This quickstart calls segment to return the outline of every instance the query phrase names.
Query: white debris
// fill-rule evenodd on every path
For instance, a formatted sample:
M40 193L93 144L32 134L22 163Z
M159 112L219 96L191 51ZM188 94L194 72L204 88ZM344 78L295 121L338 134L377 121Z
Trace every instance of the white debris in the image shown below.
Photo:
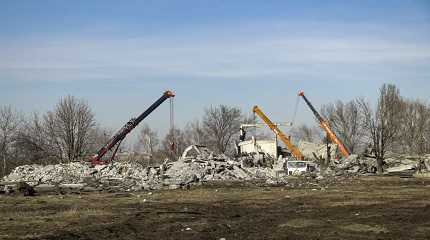
M404 164L394 167L388 168L385 170L387 173L404 172L402 171L412 170L416 169L417 164Z
M305 158L310 159L315 159L314 154L318 157L324 159L326 159L327 155L327 148L326 144L318 144L310 142L304 141L300 141L298 145L299 150L300 150L305 157ZM329 144L330 150L330 156L333 161L335 157L337 150L337 145L335 144Z
M87 163L77 162L44 166L40 165L26 165L17 167L7 176L2 179L6 182L26 182L41 189L45 186L52 186L56 188L79 189L85 191L99 190L116 191L133 191L163 189L177 189L187 187L191 185L211 181L239 181L260 180L269 184L288 183L288 177L284 171L285 159L273 160L273 164L244 166L243 162L233 160L224 155L217 155L205 149L198 148L200 155L192 155L190 150L186 156L182 157L176 162L164 163L159 167L145 167L140 164L131 162L114 162L109 164L92 167ZM322 180L329 176L336 176L346 174L367 174L375 170L376 162L374 158L359 156L353 154L347 158L336 161L332 161L330 166L315 174L316 180ZM384 167L387 173L393 173L418 170L423 177L430 170L430 154L422 156L415 156L388 154Z
M77 162L66 164L60 164L43 166L41 165L27 165L19 166L12 171L8 176L4 177L4 181L10 181L14 182L18 181L22 181L34 183L47 183L51 184L56 183L78 183L82 182L84 177L90 174L93 170L87 165L82 164Z
M241 181L255 179L277 178L274 169L264 168L256 168L244 169L239 162L230 159L224 155L215 155L212 153L205 153L204 158L200 155L193 157L189 157L181 158L175 162L163 164L163 167L151 167L147 168L137 163L115 162L109 164L92 167L86 163L75 162L67 164L60 164L43 166L39 165L26 165L15 168L12 173L4 178L5 181L16 182L23 181L32 183L35 185L42 184L78 186L81 188L90 187L94 187L100 190L114 190L133 191L159 189L163 188L172 189L176 189L188 186L193 184L210 181Z

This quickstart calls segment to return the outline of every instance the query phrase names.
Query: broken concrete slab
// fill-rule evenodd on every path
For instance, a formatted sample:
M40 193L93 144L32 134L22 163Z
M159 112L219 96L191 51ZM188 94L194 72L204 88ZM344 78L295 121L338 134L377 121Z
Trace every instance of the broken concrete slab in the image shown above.
M26 165L15 168L10 175L4 177L4 181L15 183L23 181L35 186L37 190L54 186L57 191L132 191L185 188L194 185L214 181L243 181L256 180L272 184L288 183L290 177L286 175L284 167L286 159L278 159L269 164L246 166L241 158L232 159L224 155L218 155L211 152L198 150L204 154L193 155L189 154L174 162L166 162L158 167L145 167L140 164L132 162L113 162L106 165L91 167L86 163L78 162L45 166L37 165ZM312 177L322 180L328 177L335 177L373 174L376 164L376 159L352 154L348 158L337 161L332 161L330 165ZM427 170L427 163L430 167L430 154L423 157L390 154L385 168L388 173L408 171L416 168L417 159L425 159L423 172Z
M402 172L406 171L415 170L417 166L416 164L404 164L394 167L392 167L385 169L385 172L390 173L395 173Z
M254 172L248 171L241 167L240 163L231 159L224 155L217 155L211 153L205 154L206 159L200 155L195 158L187 157L174 162L163 164L162 167L144 167L138 163L116 162L105 165L92 168L85 163L73 163L42 166L38 165L29 165L17 167L10 175L5 177L5 180L14 181L25 181L35 185L42 184L54 185L58 188L65 189L65 188L80 189L87 187L108 191L120 189L126 191L150 190L154 189L182 187L203 182L212 181L222 181L226 180L235 181L243 181L258 178L263 178L267 175L273 176L273 171L269 174L263 174L256 170Z
M327 155L327 148L326 144L319 144L311 142L304 141L300 141L298 145L299 150L300 150L307 160L308 159L315 159L314 154L319 158L326 159ZM337 149L338 148L336 144L329 144L330 150L330 155L332 160L334 160L336 155Z

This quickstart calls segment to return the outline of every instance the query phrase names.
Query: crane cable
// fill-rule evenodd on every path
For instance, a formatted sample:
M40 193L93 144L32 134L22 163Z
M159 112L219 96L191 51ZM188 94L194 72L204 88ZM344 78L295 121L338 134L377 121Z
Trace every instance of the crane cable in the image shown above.
M297 96L296 99L294 110L291 122L291 126L294 126L297 113L298 109L298 106L300 102L299 101L300 96Z
M169 99L170 111L170 123L171 139L170 148L173 153L175 150L176 146L175 142L176 142L175 136L174 115L174 102L173 98L171 98Z

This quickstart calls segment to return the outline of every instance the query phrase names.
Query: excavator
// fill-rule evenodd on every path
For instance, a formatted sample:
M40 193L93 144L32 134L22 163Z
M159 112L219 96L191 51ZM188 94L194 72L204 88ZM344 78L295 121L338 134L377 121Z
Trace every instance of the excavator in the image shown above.
M111 150L116 146L116 147L111 157L110 161L112 161L116 154L121 143L127 135L129 133L143 120L150 114L166 100L175 96L175 94L171 91L165 91L161 97L155 102L146 110L136 118L133 118L128 122L98 151L95 155L90 158L91 166L102 165L109 162L101 159L107 152ZM171 122L173 117L173 104L171 101Z
M329 139L339 147L340 152L342 156L346 158L349 157L350 153L348 149L346 148L342 142L336 135L332 130L329 125L329 122L324 119L313 106L304 94L304 91L299 91L298 96L301 96L304 100L313 113L316 118L319 122L320 123L320 127L325 131Z
M285 143L287 147L291 152L292 155L298 160L304 160L304 156L301 152L290 140L278 127L278 126L269 119L262 111L258 106L254 106L253 108L253 112L259 116L274 133Z

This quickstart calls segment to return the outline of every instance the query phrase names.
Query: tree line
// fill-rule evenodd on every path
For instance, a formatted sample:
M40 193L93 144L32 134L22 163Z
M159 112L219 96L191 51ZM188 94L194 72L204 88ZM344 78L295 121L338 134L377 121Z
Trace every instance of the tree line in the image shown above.
M378 172L382 172L383 162L386 152L417 154L430 153L430 105L422 100L416 99L409 99L402 96L399 89L393 84L384 84L380 87L376 103L373 107L368 100L360 97L345 102L340 100L321 106L321 112L325 119L329 121L331 127L349 150L353 153L363 153L376 158ZM302 125L298 129L298 135L303 139L313 140L324 137L317 128Z
M2 161L2 175L7 174L14 167L25 164L45 164L62 163L87 159L109 140L113 132L100 126L96 121L94 114L86 101L72 96L67 96L59 100L52 110L42 114L35 113L30 116L25 116L10 106L0 106L0 161ZM352 153L360 153L367 152L375 157L378 164L378 170L382 171L383 160L387 151L422 154L430 152L430 105L420 100L403 98L398 88L392 84L383 84L379 90L379 96L374 107L365 98L357 98L345 102L340 100L322 106L320 112L329 122L332 128ZM165 136L159 137L157 132L144 122L139 128L138 140L133 147L135 151L144 153L154 161L161 161L166 158L177 159L186 147L192 144L205 145L218 153L233 154L234 148L233 141L237 139L240 124L257 122L255 116L244 114L240 108L223 105L206 107L202 117L188 123L182 128L171 129ZM324 135L318 127L312 126L300 125L293 127L290 132L294 141L324 141Z
M395 85L389 84L384 84L379 91L379 97L375 108L373 110L369 103L362 98L355 100L356 104L359 106L361 119L358 124L362 124L363 129L365 132L364 136L368 139L371 145L371 149L375 156L378 164L378 172L382 172L382 165L384 157L387 151L400 152L419 154L430 153L430 108L428 104L420 100L412 99L407 99L401 96L399 89ZM356 138L360 140L360 135L356 134ZM351 134L348 136L355 136ZM359 141L357 140L356 146Z
M25 164L50 164L65 163L76 161L87 160L91 156L112 137L113 132L97 123L94 114L86 101L72 96L68 96L60 99L53 109L43 114L35 113L30 116L26 116L10 106L0 106L0 160L2 164L1 175L6 175L17 166ZM238 132L240 123L248 121L239 108L221 105L216 107L212 106L205 109L205 114L203 118L189 123L182 129L176 128L172 129L160 140L156 131L152 129L145 123L139 126L140 130L137 142L132 150L146 154L151 160L160 162L167 158L176 160L187 146L193 144L205 144L213 147L218 153L232 153L231 141L234 135Z

